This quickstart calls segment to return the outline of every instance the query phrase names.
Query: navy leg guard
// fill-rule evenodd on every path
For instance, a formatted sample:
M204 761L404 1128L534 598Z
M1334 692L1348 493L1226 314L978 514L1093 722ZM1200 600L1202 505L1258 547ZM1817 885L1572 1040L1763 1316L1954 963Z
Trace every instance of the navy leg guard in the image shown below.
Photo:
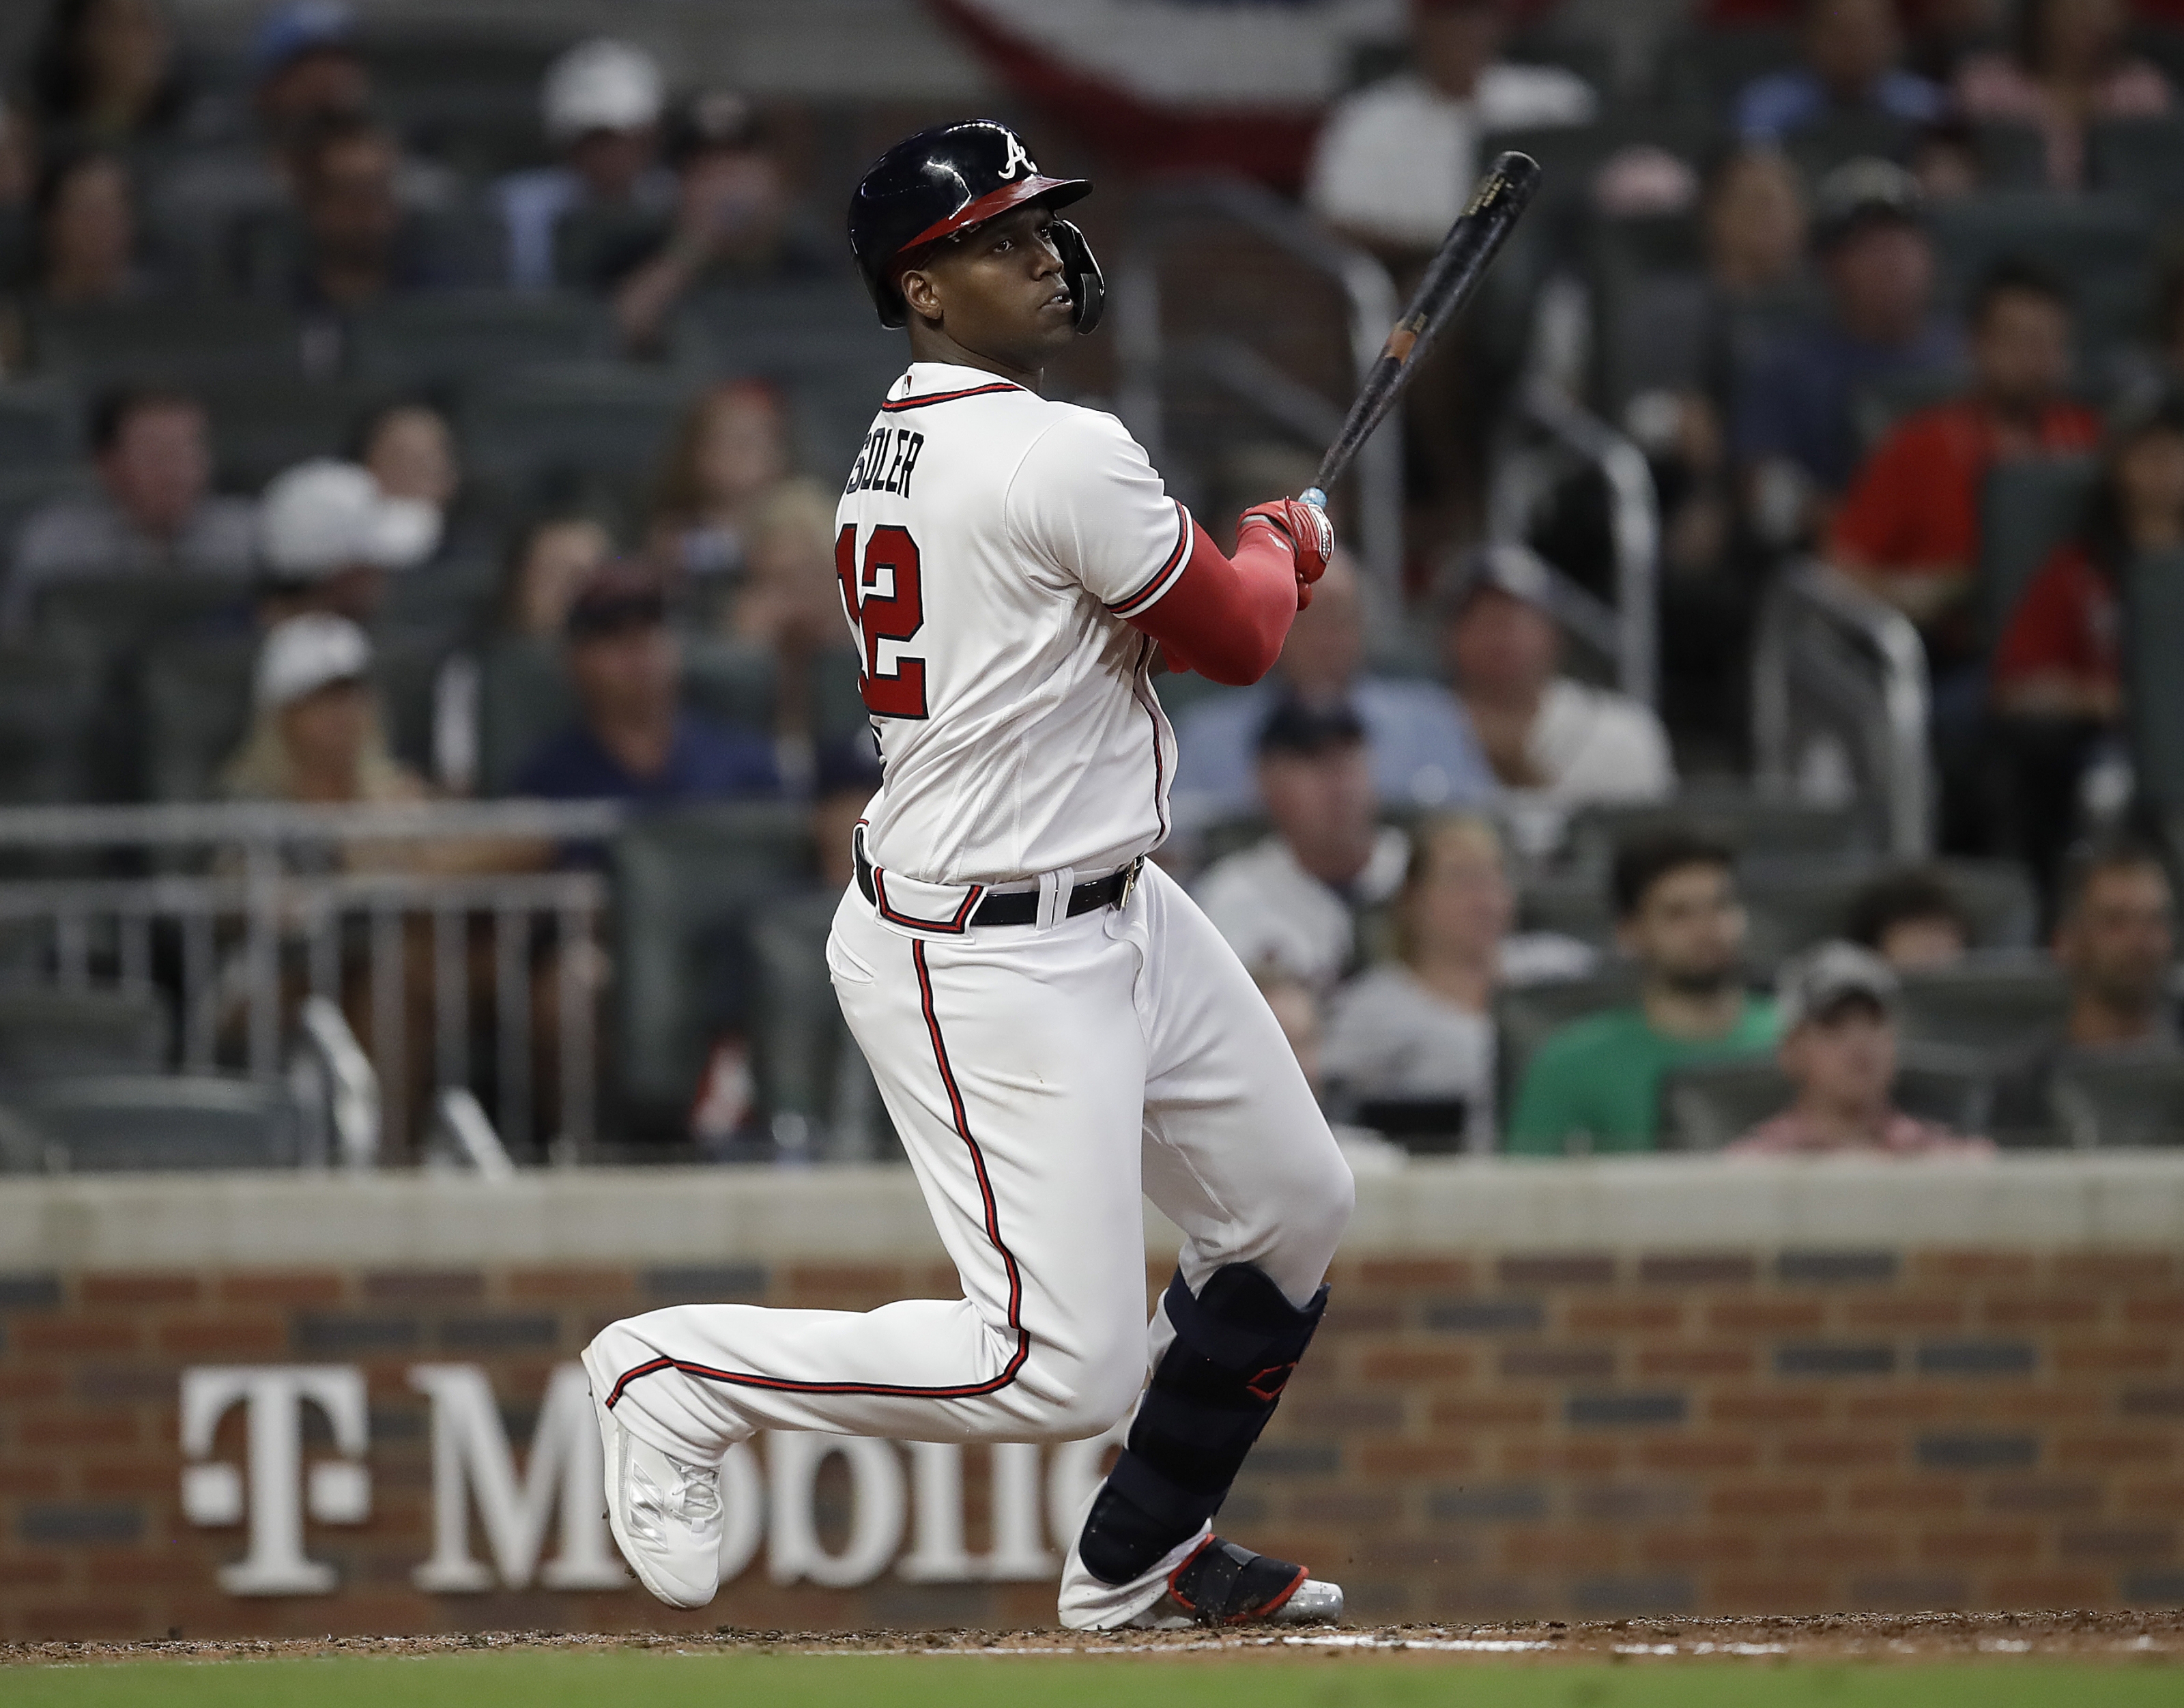
M1198 1532L1218 1510L1320 1321L1329 1294L1324 1285L1303 1309L1291 1305L1269 1277L1254 1265L1237 1263L1216 1270L1195 1297L1178 1273L1166 1291L1163 1303L1176 1337L1155 1370L1123 1451L1090 1510L1079 1543L1080 1558L1093 1576L1109 1584L1124 1584L1145 1573L1166 1554Z

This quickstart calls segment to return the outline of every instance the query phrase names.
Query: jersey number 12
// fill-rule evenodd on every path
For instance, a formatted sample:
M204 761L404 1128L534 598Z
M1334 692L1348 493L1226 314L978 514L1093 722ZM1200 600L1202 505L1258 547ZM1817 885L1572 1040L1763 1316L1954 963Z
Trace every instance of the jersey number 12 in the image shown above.
M880 663L881 642L907 643L921 631L924 622L920 550L908 531L897 524L876 527L866 544L861 573L856 560L856 527L843 527L835 544L835 565L847 615L861 638L861 696L873 716L922 719L928 716L925 660L898 652L892 671L883 672ZM884 578L890 589L883 594L877 589Z

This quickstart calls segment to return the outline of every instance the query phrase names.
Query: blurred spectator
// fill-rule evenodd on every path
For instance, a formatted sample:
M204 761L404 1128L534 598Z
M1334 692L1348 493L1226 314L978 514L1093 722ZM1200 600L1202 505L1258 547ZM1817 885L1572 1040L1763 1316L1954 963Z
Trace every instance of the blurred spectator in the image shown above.
M1855 408L1864 388L1952 370L1959 348L1953 330L1936 321L1932 314L1936 262L1917 185L1903 170L1883 160L1858 160L1828 175L1816 197L1815 241L1829 297L1829 312L1783 337L1756 360L1739 387L1734 438L1736 460L1751 476L1755 523L1771 544L1788 544L1803 537L1853 473L1860 450Z
M745 568L746 534L758 508L772 488L788 476L791 467L787 407L778 390L763 380L739 378L712 386L691 405L677 426L654 499L650 533L653 552L682 576L702 586L709 578L737 576Z
M2064 394L2072 372L2071 317L2061 286L2046 274L2021 264L2001 263L1975 292L1970 315L1970 385L1964 396L1912 413L1886 436L1860 469L1834 519L1829 547L1831 560L1918 624L1938 663L1956 664L1972 646L1965 603L1978 554L1978 505L1985 475L1998 461L2081 451L2098 443L2099 418Z
M2112 437L2086 515L2075 536L2056 549L2026 589L1997 647L1992 667L1993 702L2011 775L2012 844L2049 888L2079 818L2088 767L2120 762L2122 583L2135 558L2184 549L2184 397L2171 394L2120 427Z
M664 223L673 206L675 177L658 164L658 126L666 93L660 69L650 55L635 44L602 36L566 49L548 70L540 94L543 129L561 157L560 164L510 174L494 185L493 193L507 235L510 284L515 288L545 289L557 283L556 234L565 220L577 213Z
M509 553L504 574L500 627L508 633L542 639L560 638L565 631L569 611L577 594L613 555L614 544L606 528L593 516L578 515L549 515L533 521L517 533Z
M1312 987L1279 965L1269 963L1252 968L1253 979L1316 1100L1323 1097L1323 1030L1320 999ZM1403 1148L1376 1133L1342 1123L1334 1123L1329 1130L1353 1173L1390 1173L1402 1169L1408 1160Z
M557 799L620 798L654 805L777 793L780 784L772 745L765 737L716 723L680 706L681 658L677 641L667 627L666 595L657 578L643 567L623 562L600 571L571 605L566 625L568 668L581 707L580 722L548 740L518 774L515 793Z
M315 121L292 149L296 223L248 264L254 289L306 310L348 310L389 297L453 283L453 269L421 215L405 210L397 189L401 153L393 135L370 118L337 114Z
M1201 877L1195 892L1201 908L1247 966L1273 965L1323 992L1347 972L1358 951L1357 912L1387 904L1401 885L1408 857L1408 841L1400 830L1376 823L1373 767L1367 753L1365 727L1351 707L1339 701L1323 706L1292 698L1281 702L1263 726L1257 740L1257 785L1274 833L1255 846L1217 860Z
M31 514L20 533L5 594L6 628L19 633L32 621L40 592L59 581L107 575L176 573L246 579L253 568L257 523L255 507L247 500L211 494L212 460L202 405L187 394L153 388L124 388L103 396L92 411L90 440L101 490L94 495L57 497Z
M1958 69L1953 93L1958 108L1969 119L2018 121L2036 126L2045 134L2048 182L2059 190L2076 189L2083 181L2086 126L2098 119L2158 116L2171 110L2175 96L2162 70L2127 48L2130 15L2122 0L2020 0L2010 51L1973 54Z
M1320 132L1307 176L1306 199L1318 215L1362 243L1397 254L1429 254L1471 196L1480 166L1481 139L1496 131L1523 127L1589 124L1597 113L1597 98L1583 79L1560 67L1511 64L1500 58L1507 25L1503 0L1412 0L1410 31L1416 69L1377 82L1337 102Z
M642 235L621 253L604 252L594 287L608 289L626 344L639 351L655 349L670 315L689 293L708 286L755 279L828 276L838 265L832 250L809 226L798 207L770 133L741 97L717 91L694 100L675 139L676 205L672 225L663 233Z
M1461 564L1440 636L1443 657L1478 739L1501 784L1518 795L1510 804L1540 823L1529 841L1544 847L1557 840L1568 810L1589 802L1657 800L1674 794L1677 779L1666 733L1652 709L1626 695L1580 682L1560 673L1562 644L1551 570L1535 553L1520 544L1503 543L1476 548Z
M1429 807L1485 804L1496 795L1496 784L1459 701L1445 689L1425 682L1363 674L1365 592L1352 559L1338 550L1309 606L1297 615L1273 677L1252 688L1217 696L1184 713L1178 729L1178 761L1174 800L1178 822L1190 829L1251 811L1254 799L1254 755L1262 729L1279 706L1292 701L1316 709L1346 708L1365 731L1372 783L1378 796L1400 807Z
M362 117L373 107L371 72L358 47L355 13L345 0L288 0L265 13L254 45L254 104L262 128L275 148L284 147L312 125L334 117Z
M2014 1069L1997 1087L1994 1122L2005 1133L2051 1129L2055 1119L2048 1093L2056 1072L2075 1058L2170 1055L2180 1047L2170 987L2176 952L2172 890L2166 867L2151 846L2126 840L2080 846L2065 864L2051 952L2070 987L2070 1007L2059 1032L2011 1053Z
M58 157L42 173L34 204L33 300L42 304L68 306L120 302L145 293L148 282L137 264L138 225L134 191L127 170L116 155L94 151Z
M1891 1096L1897 1066L1897 1006L1901 985L1892 968L1872 952L1843 941L1821 945L1784 969L1778 986L1779 1059L1797 1092L1791 1106L1726 1147L1726 1154L1745 1156L1852 1154L1981 1156L1993 1153L1991 1141L1959 1136L1942 1125L1914 1118L1893 1107Z
M321 457L295 466L276 477L265 488L259 510L259 621L267 627L298 615L326 611L359 623L369 623L383 600L387 574L410 570L430 556L438 540L442 522L437 511L422 500L385 494L370 472L356 464Z
M1739 133L1750 141L1779 141L1833 114L1873 113L1919 125L1938 117L1944 101L1941 92L1927 79L1903 68L1902 34L1893 0L1806 0L1802 34L1802 65L1763 75L1747 84L1736 98L1735 122Z
M328 804L422 800L428 793L423 780L397 760L387 747L369 675L373 650L363 629L344 617L318 611L289 617L270 627L261 642L255 672L254 723L243 745L222 768L220 790L228 798Z
M2071 1004L2061 1044L2068 1051L2176 1050L2178 1043L2170 983L2176 955L2172 890L2166 867L2158 853L2144 844L2119 841L2081 849L2066 867L2059 918L2052 942L2054 957L2070 984Z
M2003 38L2005 16L2012 0L1907 0L1901 11L1907 38L1907 59L1913 68L1943 88L1953 88L1957 70L1969 55L1993 47Z
M730 638L766 650L775 659L776 750L783 780L799 788L811 778L818 736L827 720L818 702L823 689L816 661L824 652L844 654L847 667L833 679L854 684L857 666L833 557L834 496L808 482L793 479L777 487L756 512L750 534L748 576L725 617L724 631ZM848 722L855 726L862 719L863 706L854 703Z
M1908 165L1925 203L1932 207L1976 193L1981 187L1983 168L1978 138L1973 128L1959 118L1951 117L1922 128L1911 146Z
M502 523L497 509L467 483L454 430L437 405L413 397L389 403L370 412L361 423L354 440L355 460L370 472L384 495L425 505L437 520L434 546L415 567L422 572L460 572L475 564L493 562L500 554Z
M1970 951L1971 923L1954 890L1941 873L1926 868L1906 868L1875 879L1853 896L1845 918L1844 936L1852 944L1873 952L1897 972L1924 971L1956 964Z
M1356 1101L1462 1102L1464 1148L1475 1153L1493 1150L1496 1094L1491 998L1499 985L1589 974L1598 958L1589 945L1552 934L1513 935L1517 899L1507 875L1502 843L1490 821L1474 817L1428 820L1413 835L1405 882L1395 909L1398 959L1371 968L1342 988L1332 1001L1323 1060L1328 1078Z
M1634 388L1624 412L1624 428L1647 454L1661 513L1664 712L1683 729L1742 726L1741 693L1729 666L1742 653L1749 628L1752 578L1743 560L1749 555L1729 452L1729 433L1740 382L1774 340L1810 313L1813 292L1804 262L1808 226L1802 180L1793 165L1773 146L1740 144L1721 151L1708 170L1702 207L1703 271L1655 274L1635 283L1617 339Z
M46 145L126 145L171 134L182 115L185 102L169 20L160 0L53 0L32 53L27 78L32 112Z
M1658 1131L1660 1080L1664 1071L1686 1063L1758 1055L1774 1041L1775 1019L1771 1002L1748 996L1739 980L1746 924L1730 854L1719 845L1680 831L1635 841L1618 851L1612 876L1619 946L1639 964L1643 980L1639 1002L1575 1022L1549 1037L1529 1063L1517 1101L1507 1149L1520 1155L1652 1150Z

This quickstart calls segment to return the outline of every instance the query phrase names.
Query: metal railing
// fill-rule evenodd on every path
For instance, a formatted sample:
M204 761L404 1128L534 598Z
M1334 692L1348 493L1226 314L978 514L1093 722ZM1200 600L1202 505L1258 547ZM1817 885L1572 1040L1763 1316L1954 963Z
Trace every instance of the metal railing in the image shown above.
M289 1035L313 1058L331 1110L329 1152L354 1166L414 1139L429 1103L463 1158L491 1167L476 1090L489 1082L505 1145L574 1158L589 1153L598 1122L597 950L607 896L604 879L591 870L513 870L455 875L426 870L336 870L344 854L363 848L499 840L515 847L594 840L613 833L626 816L617 803L511 803L323 807L249 805L9 808L0 811L0 856L72 851L95 868L88 874L0 880L0 932L14 974L77 990L103 985L170 1002L178 1024L177 1062L187 1072L236 1067L259 1079L281 1074ZM533 1087L541 1043L549 1051L554 1130L543 1131ZM98 866L141 870L105 876Z
M1822 561L1807 559L1786 567L1763 607L1754 645L1752 729L1757 779L1762 788L1804 794L1845 793L1878 817L1884 846L1892 857L1913 861L1930 856L1934 846L1936 794L1928 739L1930 695L1924 646L1907 617Z
M1528 536L1535 508L1572 460L1596 471L1607 492L1614 602L1612 606L1556 570L1557 615L1585 644L1612 661L1619 689L1651 706L1658 700L1658 630L1660 520L1652 471L1635 444L1585 409L1552 381L1535 374L1518 390L1512 425L1495 455L1489 495L1489 533L1496 540L1522 541ZM1535 440L1528 445L1519 435L1528 428Z
M1163 450L1167 388L1184 373L1210 383L1306 444L1322 449L1335 437L1349 400L1331 400L1290 377L1251 344L1223 334L1171 341L1164 330L1160 275L1160 241L1190 220L1201 238L1208 220L1240 226L1340 291L1346 304L1346 336L1354 381L1359 384L1379 353L1400 308L1387 271L1374 257L1340 240L1290 204L1250 181L1209 176L1164 184L1140 198L1133 242L1117 272L1115 292L1121 414L1158 467ZM1397 609L1403 550L1401 419L1393 413L1359 451L1352 472L1357 517L1356 551L1368 576Z

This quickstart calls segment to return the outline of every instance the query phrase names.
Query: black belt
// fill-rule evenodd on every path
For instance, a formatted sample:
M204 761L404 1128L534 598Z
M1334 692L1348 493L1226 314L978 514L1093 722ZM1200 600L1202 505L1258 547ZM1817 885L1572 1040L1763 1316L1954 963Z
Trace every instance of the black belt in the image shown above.
M1069 893L1066 916L1073 917L1127 901L1144 864L1142 857L1112 874L1075 885ZM1036 924L1039 913L1039 891L1033 890L987 895L967 924L979 926L1019 926ZM859 889L867 901L878 904L872 865L860 846L855 850L855 874Z

